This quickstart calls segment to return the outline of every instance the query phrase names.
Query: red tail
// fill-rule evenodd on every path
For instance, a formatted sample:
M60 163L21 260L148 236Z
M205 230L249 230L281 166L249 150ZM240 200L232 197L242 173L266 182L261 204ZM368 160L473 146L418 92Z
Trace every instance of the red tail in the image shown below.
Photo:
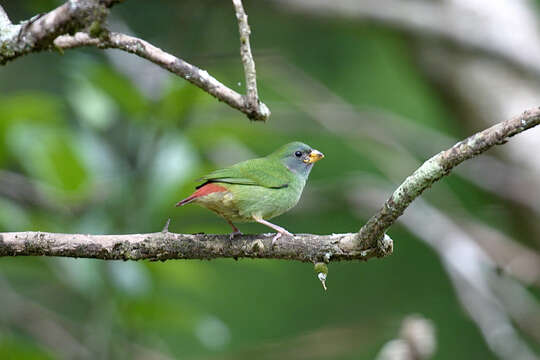
M197 189L193 194L186 198L180 201L176 204L176 207L184 205L188 203L189 203L197 198L208 195L212 193L219 192L223 192L228 190L225 187L218 185L214 183L208 183Z

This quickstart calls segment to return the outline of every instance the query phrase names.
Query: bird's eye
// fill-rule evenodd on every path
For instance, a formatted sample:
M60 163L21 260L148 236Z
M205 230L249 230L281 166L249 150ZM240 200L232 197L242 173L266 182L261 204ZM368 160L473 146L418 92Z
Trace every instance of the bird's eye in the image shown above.
M296 151L294 155L297 157L301 157L302 156L302 152L300 151Z

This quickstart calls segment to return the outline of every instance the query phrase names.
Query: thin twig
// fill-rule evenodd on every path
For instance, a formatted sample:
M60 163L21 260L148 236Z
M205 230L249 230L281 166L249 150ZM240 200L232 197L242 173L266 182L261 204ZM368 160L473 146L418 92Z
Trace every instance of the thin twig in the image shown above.
M259 102L257 86L255 63L252 55L250 43L250 37L251 31L248 22L248 17L243 7L241 0L232 0L238 22L240 41L240 52L245 74L246 88L246 103L254 112L254 114L260 112L259 107Z
M93 46L104 49L109 48L119 49L139 56L146 59L171 72L181 77L205 91L219 100L244 113L252 119L259 120L264 120L269 117L270 113L266 105L262 104L257 108L262 112L254 113L252 108L246 102L245 97L226 86L213 77L208 72L186 62L141 39L123 34L111 32L102 34L99 38L95 38L84 32L78 32L74 36L64 35L57 38L54 42L54 46L59 49L70 49L85 46Z
M459 225L465 229L505 274L512 277L529 286L535 285L540 288L540 254L537 250L530 248L519 242L509 237L501 231L493 227L485 225L480 222L466 221L462 220Z
M11 25L4 11L0 11L0 66L28 53L54 49L60 50L86 46L95 46L99 48L116 48L140 56L181 77L234 108L244 113L252 120L265 120L269 118L270 111L266 105L258 100L255 75L255 70L249 47L249 38L246 43L251 61L251 67L246 71L247 87L247 95L243 96L220 82L203 70L152 45L144 40L118 33L111 33L100 27L108 14L108 9L121 0L71 0L49 12L29 20L19 25ZM93 37L87 33L88 29L92 30ZM68 35L76 32L74 36Z
M522 114L511 119L500 123L478 133L456 144L449 149L441 152L429 159L398 187L384 205L360 230L357 236L357 245L366 244L372 247L382 238L385 232L403 213L408 206L425 190L441 178L446 175L456 166L466 160L478 155L496 145L503 144L511 137L521 132L540 124L540 107L526 111Z

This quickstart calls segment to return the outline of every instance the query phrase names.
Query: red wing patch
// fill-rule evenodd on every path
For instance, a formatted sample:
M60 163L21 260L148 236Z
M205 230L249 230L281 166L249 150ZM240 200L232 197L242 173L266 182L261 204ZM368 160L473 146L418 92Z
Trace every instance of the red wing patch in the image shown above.
M209 183L198 189L191 195L195 197L199 197L204 196L213 193L218 192L222 192L227 191L227 188L226 188L215 183Z
M192 195L191 195L185 199L177 203L176 206L181 206L190 202L197 198L218 192L224 192L228 189L224 187L216 184L217 183L209 183L197 189Z

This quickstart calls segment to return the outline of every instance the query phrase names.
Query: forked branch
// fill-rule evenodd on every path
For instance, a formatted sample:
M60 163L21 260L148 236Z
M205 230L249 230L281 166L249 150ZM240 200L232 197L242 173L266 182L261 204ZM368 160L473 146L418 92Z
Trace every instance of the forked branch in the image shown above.
M242 60L246 74L247 95L241 95L217 80L206 71L164 51L144 40L123 34L109 32L103 25L109 12L109 8L122 0L70 0L50 12L38 15L17 25L11 23L4 10L0 5L0 65L4 65L8 62L30 53L46 50L56 50L60 51L85 46L93 46L103 49L114 48L131 53L146 59L188 81L223 102L247 115L249 119L265 121L271 114L269 108L258 99L255 68L249 44L249 25L240 0L235 0L234 4L239 22Z
M388 229L420 194L462 162L480 154L495 145L504 144L510 137L540 124L540 107L526 111L520 115L491 127L472 136L439 153L428 160L401 184L378 212L355 234L340 234L324 235L298 234L294 238L283 236L273 247L271 243L272 234L244 235L233 241L229 240L227 235L210 235L202 234L190 235L165 232L148 234L114 235L57 234L36 232L0 233L0 256L22 256L35 255L97 258L107 260L116 259L131 260L149 259L154 260L187 259L238 258L267 258L306 261L366 260L372 257L382 257L392 253L393 242L385 233Z

